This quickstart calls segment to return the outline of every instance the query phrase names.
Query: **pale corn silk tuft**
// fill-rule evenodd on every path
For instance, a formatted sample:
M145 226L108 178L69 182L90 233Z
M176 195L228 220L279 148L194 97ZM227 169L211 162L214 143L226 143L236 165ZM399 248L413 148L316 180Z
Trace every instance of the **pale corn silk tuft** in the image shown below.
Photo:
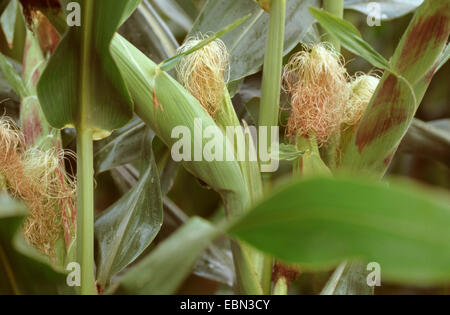
M376 89L379 83L380 79L374 74L357 73L351 80L348 84L351 94L349 99L346 105L343 120L343 124L350 126L357 125L360 121Z
M10 119L3 116L0 120L0 173L4 179L9 192L14 196L22 200L27 205L29 212L24 224L24 236L28 243L36 248L51 259L55 259L55 253L54 248L57 240L64 236L64 231L62 219L62 212L67 210L67 207L72 207L75 203L76 186L74 180L65 173L64 166L64 160L69 153L54 149L43 151L37 148L26 148L23 134Z
M350 91L347 81L348 75L341 57L330 45L320 43L305 47L305 51L298 52L292 56L284 69L283 78L283 88L289 94L291 101L291 112L285 133L290 137L303 136L308 137L312 135L316 137L319 147L327 142L331 134L339 130L345 111L345 107L350 95Z
M178 80L184 87L189 92L194 96L213 118L221 108L221 104L223 100L226 86L229 75L229 55L225 44L221 39L216 39L207 45L183 58L179 63L176 68ZM186 42L180 47L179 52L184 52L190 49L208 36L199 35L199 36L188 38Z

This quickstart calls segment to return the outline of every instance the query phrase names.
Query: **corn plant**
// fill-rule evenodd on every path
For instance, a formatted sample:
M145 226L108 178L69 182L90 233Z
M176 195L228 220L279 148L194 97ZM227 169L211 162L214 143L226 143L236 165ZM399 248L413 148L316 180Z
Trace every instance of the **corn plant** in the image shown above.
M366 1L336 0L120 0L75 0L30 1L6 0L1 2L0 70L17 101L18 115L7 106L0 124L0 294L167 294L186 293L184 286L193 285L210 294L286 295L290 293L353 294L377 294L367 278L368 265L381 266L383 281L412 288L432 286L440 290L450 283L450 201L447 188L428 187L411 179L392 178L403 151L436 160L448 176L450 144L447 120L437 126L415 119L433 78L449 59L450 5L447 1L405 1L404 7L395 9L395 1L382 1L380 22L400 17L409 23L389 60L369 44L351 22L345 19L344 8L368 14ZM365 60L373 70L351 74L343 55ZM304 285L321 289L316 291L297 289ZM278 166L267 172L269 163Z

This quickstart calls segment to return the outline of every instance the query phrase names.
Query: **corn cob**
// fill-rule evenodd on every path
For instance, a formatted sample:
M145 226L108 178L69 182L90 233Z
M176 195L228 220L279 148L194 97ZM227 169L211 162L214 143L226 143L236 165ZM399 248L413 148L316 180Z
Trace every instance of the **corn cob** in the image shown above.
M172 147L177 141L172 136L172 132L175 127L182 126L187 127L193 135L201 124L202 129L218 126L205 108L175 80L131 44L117 34L111 45L112 54L129 88L133 98L136 112L155 132L167 146ZM237 161L228 159L223 161L195 161L195 156L191 160L182 162L185 168L195 176L204 182L221 195L228 215L233 216L241 214L249 204L249 193L244 176ZM237 276L240 290L247 293L258 294L262 293L261 285L255 276L248 254L248 250L233 242L232 248L237 269ZM220 137L219 141L223 147L224 156L234 155L233 149L224 134L220 132L216 136ZM191 146L196 147L195 139L191 139ZM202 138L202 148L205 143Z
M134 100L136 113L150 126L166 145L170 147L175 144L177 139L172 138L172 129L178 126L185 126L194 134L196 128L195 121L200 121L203 129L216 125L208 113L193 96L189 93L177 82L166 73L160 70L157 65L149 59L136 48L117 34L116 39L112 41L111 51L127 83ZM195 161L184 161L183 164L187 170L219 193L224 200L230 215L237 214L243 211L248 202L248 194L238 163L234 161ZM232 149L224 136L221 140L225 153ZM193 138L190 145L195 146Z

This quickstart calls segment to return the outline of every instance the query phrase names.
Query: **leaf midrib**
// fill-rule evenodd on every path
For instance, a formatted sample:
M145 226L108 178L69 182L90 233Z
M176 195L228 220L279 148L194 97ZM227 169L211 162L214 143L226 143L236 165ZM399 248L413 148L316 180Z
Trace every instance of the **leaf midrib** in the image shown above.
M94 7L94 1L85 1L83 8L83 17L84 17L82 29L81 44L81 71L80 75L81 79L80 81L78 95L80 95L80 102L79 106L80 110L77 118L77 130L81 130L86 129L87 111L91 101L91 96L89 91L91 86L89 72L89 61L91 56L92 22Z

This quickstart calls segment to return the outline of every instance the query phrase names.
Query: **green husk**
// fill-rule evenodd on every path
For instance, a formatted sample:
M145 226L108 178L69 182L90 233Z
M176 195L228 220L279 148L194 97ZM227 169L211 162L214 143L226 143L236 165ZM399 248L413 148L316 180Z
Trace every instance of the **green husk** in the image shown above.
M373 174L378 177L384 175L401 140L407 131L436 70L450 32L450 3L445 1L425 1L418 9L409 26L401 40L390 63L395 75L387 70L381 79L377 89L348 147L344 152L342 167L348 170L358 172L362 170ZM390 113L387 117L386 113Z
M135 103L135 111L145 123L149 125L166 145L170 148L178 140L171 137L173 128L180 126L186 126L193 136L196 130L194 119L200 120L203 128L218 126L197 100L169 75L163 71L153 62L132 45L117 34L111 48L112 54L128 86ZM229 216L236 216L243 213L248 206L250 201L246 177L242 172L239 164L236 160L214 161L183 161L182 163L186 169L221 195L226 209ZM232 246L238 275L240 290L247 293L258 294L262 293L261 287L255 275L248 253L248 249L233 242ZM220 141L225 153L233 150L225 135L219 133ZM194 139L192 138L190 147L195 148ZM207 142L203 138L202 147Z

